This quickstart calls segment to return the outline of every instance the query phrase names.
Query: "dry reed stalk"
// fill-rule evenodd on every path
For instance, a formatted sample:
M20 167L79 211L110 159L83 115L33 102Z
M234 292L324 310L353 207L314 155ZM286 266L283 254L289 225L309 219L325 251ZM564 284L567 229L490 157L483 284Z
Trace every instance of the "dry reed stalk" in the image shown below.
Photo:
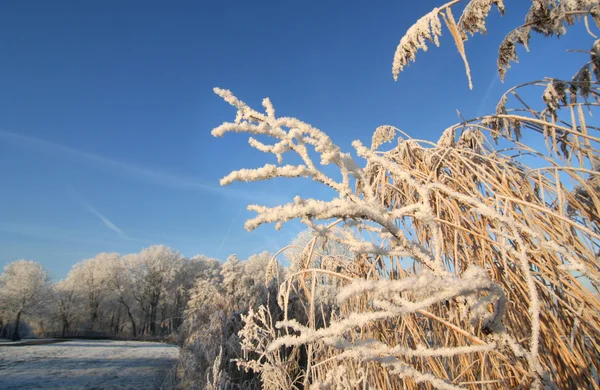
M250 206L259 215L246 225L250 230L264 223L282 223L298 217L316 233L301 252L295 269L280 287L279 300L282 312L278 319L250 316L241 337L256 342L259 334L269 336L259 344L260 358L241 363L262 373L288 367L288 386L324 388L454 389L466 387L496 389L553 386L560 388L600 388L597 380L600 369L600 302L597 294L600 283L600 165L598 128L591 124L584 108L590 112L600 105L600 85L590 77L600 77L600 42L593 46L590 60L572 80L544 79L512 88L503 96L494 115L463 121L447 129L436 144L403 136L391 150L377 151L382 144L395 138L396 129L386 126L376 129L370 150L357 141L352 145L368 163L363 170L319 130L292 118L276 118L270 101L265 100L266 115L252 110L228 91L216 91L239 110L235 121L214 129L215 136L230 131L267 135L277 140L273 146L250 140L257 149L280 155L290 150L298 154L305 164L275 168L271 165L249 173L250 180L305 176L336 190L341 196L330 202L299 199L278 208ZM441 33L439 16L445 19L469 73L463 42L469 33L485 31L485 18L494 3L502 13L505 8L501 0L470 0L457 24L449 7L462 1L455 0L429 13L410 29L398 48L394 64L395 77L427 40L436 42ZM526 24L511 32L502 44L498 61L501 77L516 58L515 45L528 43L531 31L559 35L581 15L591 15L597 22L600 6L597 1L552 2L535 0L528 14ZM324 164L333 163L341 170L342 182L338 182L317 169L306 147L313 146ZM544 108L526 102L518 92L524 88L543 87ZM481 268L492 284L471 277ZM224 182L242 179L241 171L232 173ZM328 247L329 243L346 249L343 256ZM334 290L338 301L328 301L324 293Z

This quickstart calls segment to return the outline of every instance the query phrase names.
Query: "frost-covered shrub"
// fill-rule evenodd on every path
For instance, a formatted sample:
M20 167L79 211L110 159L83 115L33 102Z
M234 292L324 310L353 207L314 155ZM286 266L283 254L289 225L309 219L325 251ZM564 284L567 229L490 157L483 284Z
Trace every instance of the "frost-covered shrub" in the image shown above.
M496 388L532 387L593 388L600 365L600 349L595 341L600 335L600 303L592 291L600 286L600 219L599 165L597 128L589 124L589 114L598 106L600 67L597 42L593 44L589 62L570 80L547 79L511 89L501 100L495 114L459 123L445 130L437 143L411 139L389 125L376 129L370 148L358 140L352 144L362 163L343 151L323 132L295 118L277 117L270 99L263 100L264 112L253 109L226 90L214 91L237 110L235 120L215 128L212 135L221 136L228 132L249 133L251 146L276 157L278 164L231 172L221 182L268 180L277 177L310 179L334 189L339 196L329 200L294 198L292 202L274 207L248 206L257 215L245 223L248 231L267 223L281 224L297 218L314 232L304 245L292 247L292 266L278 288L278 307L262 306L247 313L240 336L244 357L237 362L244 369L259 374L264 388L418 388L422 386L449 389L486 386ZM442 19L453 36L470 75L464 44L469 34L486 31L485 20L493 4L503 13L503 1L470 0L456 23L451 10L460 0L436 8L410 28L398 47L392 68L395 77L428 41L438 43ZM586 23L600 14L598 0L533 0L524 25L511 32L501 45L498 63L501 77L515 57L516 44L526 45L531 32L559 36L579 18ZM518 90L542 86L540 104L525 103ZM345 249L340 256L323 253L323 243L334 243ZM283 165L284 154L295 154L301 165ZM339 175L330 176L318 164L338 167ZM382 145L397 139L398 145L383 151ZM525 130L528 136L528 146L521 137ZM275 256L271 268L277 268Z
M280 270L269 270L271 256L267 251L250 257L242 262L233 254L218 270L218 276L207 274L201 274L196 281L186 308L182 337L183 341L181 350L179 375L182 387L203 389L208 388L260 388L260 381L257 375L241 370L235 361L243 355L241 340L238 335L244 325L242 318L250 311L269 304L270 289L278 285L269 282L267 276L279 279ZM275 290L270 293L275 295Z

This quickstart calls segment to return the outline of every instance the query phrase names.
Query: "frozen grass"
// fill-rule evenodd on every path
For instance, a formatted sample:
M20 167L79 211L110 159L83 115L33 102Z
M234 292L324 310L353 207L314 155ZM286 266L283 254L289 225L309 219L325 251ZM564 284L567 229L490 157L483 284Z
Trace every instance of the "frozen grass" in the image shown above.
M89 389L93 388L112 389L158 389L178 357L178 348L167 344L125 341L90 341L78 340L55 344L13 347L0 347L0 389Z
M275 178L308 178L332 189L340 195L330 200L295 197L292 202L274 207L251 205L247 208L257 214L245 223L248 231L272 222L276 228L296 218L313 230L313 238L293 257L291 270L280 284L276 309L263 307L244 315L245 328L238 333L245 354L238 365L260 375L264 389L345 389L368 388L404 389L513 388L599 388L596 378L600 367L600 303L594 294L600 286L600 166L598 129L593 113L600 105L600 40L592 41L588 60L570 80L545 79L516 86L503 95L494 114L462 121L444 130L437 143L415 139L389 125L377 128L370 148L358 140L352 143L356 157L341 150L326 133L296 118L277 117L270 99L263 100L264 112L252 108L225 89L214 91L237 110L234 121L217 126L211 134L218 137L231 133L248 133L250 147L275 156L280 166L267 164L257 169L240 169L226 176L221 182L269 180ZM469 34L485 31L485 18L494 4L503 12L502 0L467 0L457 25L450 8L462 0L453 0L421 18L400 41L392 69L395 77L429 41L437 44L443 18L470 73L463 44ZM507 35L499 50L498 69L501 78L516 57L515 45L527 45L531 32L560 36L579 19L600 15L600 0L534 0L526 18L527 23ZM303 165L282 165L289 154ZM536 89L540 92L538 100L523 98ZM331 252L326 248L333 244L345 250ZM395 141L393 146L382 150L384 143Z

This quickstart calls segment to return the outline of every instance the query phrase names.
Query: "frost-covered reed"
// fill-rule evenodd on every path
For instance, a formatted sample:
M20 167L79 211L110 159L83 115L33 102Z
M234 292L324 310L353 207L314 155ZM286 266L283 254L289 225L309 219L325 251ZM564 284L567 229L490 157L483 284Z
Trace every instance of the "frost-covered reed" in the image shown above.
M597 294L600 283L600 183L597 129L588 119L598 106L600 66L598 43L593 44L589 60L572 80L546 79L511 88L501 99L495 114L460 122L445 130L437 143L412 139L390 125L377 128L370 148L355 140L354 155L344 152L322 131L295 118L277 117L271 100L263 100L264 112L252 108L224 89L214 91L238 110L235 119L212 130L215 137L230 132L250 134L250 146L275 156L279 164L236 171L223 178L222 183L303 177L333 188L339 194L330 200L295 198L288 203L273 207L250 205L256 216L245 224L249 231L270 222L278 226L297 218L314 232L301 247L290 247L292 265L278 287L277 307L266 305L243 315L244 327L239 333L243 356L236 360L239 367L258 374L265 389L410 388L596 388L600 359L600 302ZM392 70L395 78L428 40L439 44L442 18L452 34L469 73L464 44L469 34L486 31L485 20L493 5L504 13L504 3L499 0L453 1L433 10L410 28L398 47ZM527 44L531 32L559 36L578 19L599 18L598 0L533 0L524 25L508 35L499 52L499 70L501 77L515 57L515 44ZM539 88L540 104L525 103L521 90ZM458 3L467 3L457 23L451 9ZM327 175L316 162L337 167L339 175ZM282 165L289 153L303 161L298 165ZM280 269L274 256L268 269ZM382 150L384 144L396 141L395 145Z

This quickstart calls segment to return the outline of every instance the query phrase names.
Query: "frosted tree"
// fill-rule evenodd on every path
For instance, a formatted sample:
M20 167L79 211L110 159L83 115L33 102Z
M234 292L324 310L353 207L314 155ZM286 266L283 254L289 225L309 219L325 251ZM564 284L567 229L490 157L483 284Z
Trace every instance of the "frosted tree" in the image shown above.
M64 280L52 285L44 295L44 305L34 305L35 309L22 310L19 322L26 314L27 324L35 333L42 333L48 330L66 337L70 332L93 331L118 335L128 333L135 337L142 335L176 336L184 320L186 305L197 280L202 279L216 285L221 282L221 264L218 260L199 255L187 260L173 249L158 244L136 253L122 256L117 253L100 253L92 258L84 260L74 265ZM0 302L0 330L3 335L13 331L13 323L19 312L8 298ZM16 282L7 273L4 277L7 292Z
M219 283L221 279L220 271L221 267L221 262L216 259L211 258L201 255L197 255L189 259L186 259L178 270L176 276L167 288L169 292L165 297L166 303L170 308L171 317L168 321L171 332L176 332L183 322L186 305L190 298L192 290L197 280L205 280L214 283Z
M65 337L72 328L75 322L79 321L83 310L81 303L76 291L76 287L74 284L72 279L65 279L55 284L53 290L53 315L58 321L60 325L60 330L62 337Z
M182 384L183 388L203 388L212 381L208 380L208 374L216 360L223 342L223 326L229 312L227 299L221 285L213 280L200 277L196 281L186 308L183 329L183 344L180 356L181 366L183 367Z
M230 301L231 307L238 307L240 299L242 298L243 291L241 282L244 275L244 269L237 256L234 254L228 257L221 269L222 283L224 291Z
M250 256L247 260L240 261L235 255L229 256L226 262L217 268L214 261L200 258L203 264L202 270L198 276L185 312L183 345L181 357L183 388L255 388L258 382L256 375L243 371L234 360L242 355L242 345L238 333L243 328L242 317L250 311L268 303L270 293L274 304L276 291L272 282L282 280L283 270L270 268L272 256L267 251Z
M136 320L133 313L133 306L135 301L133 297L133 291L134 287L131 280L130 271L127 267L127 263L119 256L113 255L111 256L105 256L100 266L102 271L102 276L105 287L111 294L111 298L116 299L119 304L124 307L129 320L133 337L137 337L137 329Z
M264 302L267 298L264 294L268 291L264 288L269 284L268 276L274 279L278 279L280 276L275 274L267 275L269 272L269 263L271 262L272 256L269 252L265 251L258 254L251 255L248 259L241 263L243 267L243 273L239 288L244 295L242 299L246 302L246 306L255 306L256 302Z
M74 265L67 276L67 280L74 285L76 293L85 300L89 328L94 330L102 325L100 322L104 320L103 305L109 293L106 284L104 269L104 264L114 261L118 261L119 253L100 253L93 258L87 259Z
M128 262L131 272L132 281L133 285L132 294L139 304L141 309L145 315L144 324L143 328L147 327L150 334L157 335L158 312L159 306L168 286L177 276L178 271L183 265L184 258L180 253L163 245L156 245L142 250L139 254L130 256Z
M18 260L5 266L3 272L0 276L0 312L13 316L14 320L13 331L11 336L13 340L20 340L19 327L23 315L34 315L44 304L48 303L51 287L48 273L38 262L23 260Z
M222 264L218 259L210 258L203 255L195 255L188 260L188 267L192 269L192 273L194 277L194 280L198 279L202 279L211 281L220 282L222 277L220 272Z

